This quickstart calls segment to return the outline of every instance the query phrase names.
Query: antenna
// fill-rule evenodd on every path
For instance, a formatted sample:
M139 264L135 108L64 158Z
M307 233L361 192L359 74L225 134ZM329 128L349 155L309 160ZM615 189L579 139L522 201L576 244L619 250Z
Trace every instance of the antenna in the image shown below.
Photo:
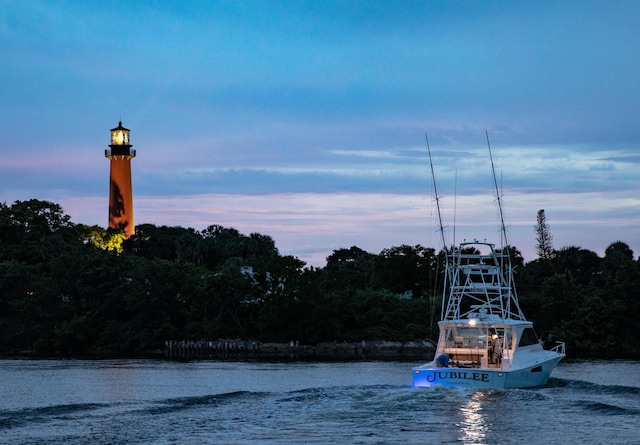
M431 170L432 177L435 196L435 200L437 208L439 223L439 230L441 234L443 248L446 249L447 245L446 244L444 232L444 228L442 220L440 205L440 197L438 194L437 186L436 182L435 177L431 153L427 133L425 133L426 142L428 150L430 166Z

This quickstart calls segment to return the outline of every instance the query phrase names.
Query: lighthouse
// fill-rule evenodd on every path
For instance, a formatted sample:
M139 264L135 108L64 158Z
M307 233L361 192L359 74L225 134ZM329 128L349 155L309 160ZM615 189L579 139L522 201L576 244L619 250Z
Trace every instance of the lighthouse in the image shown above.
M131 149L129 134L130 130L122 126L120 121L118 127L111 129L111 141L110 148L105 150L105 155L110 161L109 211L108 228L122 231L127 238L134 234L134 216L131 171L131 159L136 156L136 151Z

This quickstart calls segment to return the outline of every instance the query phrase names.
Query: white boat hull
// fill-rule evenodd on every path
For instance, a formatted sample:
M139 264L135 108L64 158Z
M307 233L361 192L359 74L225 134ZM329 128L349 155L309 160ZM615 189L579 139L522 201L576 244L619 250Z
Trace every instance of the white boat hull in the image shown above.
M527 388L544 386L548 382L550 374L564 355L560 355L544 362L521 368L508 370L485 368L440 368L436 367L435 361L413 369L413 383L415 387L428 387L435 386L492 389Z

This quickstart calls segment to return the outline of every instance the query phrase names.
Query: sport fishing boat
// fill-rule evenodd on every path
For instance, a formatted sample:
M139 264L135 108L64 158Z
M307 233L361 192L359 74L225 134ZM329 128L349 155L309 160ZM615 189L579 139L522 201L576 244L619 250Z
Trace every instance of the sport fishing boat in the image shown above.
M515 288L510 250L506 241L506 233L500 196L491 159L498 202L504 247L496 250L495 244L476 240L462 243L446 252L445 281L442 299L442 311L439 326L439 337L433 361L413 369L413 384L417 387L427 387L437 385L452 387L493 388L522 388L542 386L546 384L555 366L565 355L565 344L561 342L543 345L534 331L532 321L527 321L520 308ZM440 229L443 234L442 220L440 217Z

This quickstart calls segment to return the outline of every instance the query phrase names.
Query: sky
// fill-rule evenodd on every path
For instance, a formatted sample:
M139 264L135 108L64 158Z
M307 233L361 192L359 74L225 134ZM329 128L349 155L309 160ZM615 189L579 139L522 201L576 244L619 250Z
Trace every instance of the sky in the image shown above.
M608 245L621 240L640 254L640 179L640 1L552 1L356 1L128 1L0 0L0 202L37 199L59 203L75 223L108 226L109 161L103 156L118 121L131 130L135 223L189 227L200 230L214 224L273 237L281 254L294 256L321 268L333 250L355 246L372 253L403 244L442 248L426 136L431 150L447 244L475 238L499 244L499 223L487 137L488 133L510 244L521 250L527 262L536 259L534 227L538 210L544 209L555 249L573 246L603 254Z

